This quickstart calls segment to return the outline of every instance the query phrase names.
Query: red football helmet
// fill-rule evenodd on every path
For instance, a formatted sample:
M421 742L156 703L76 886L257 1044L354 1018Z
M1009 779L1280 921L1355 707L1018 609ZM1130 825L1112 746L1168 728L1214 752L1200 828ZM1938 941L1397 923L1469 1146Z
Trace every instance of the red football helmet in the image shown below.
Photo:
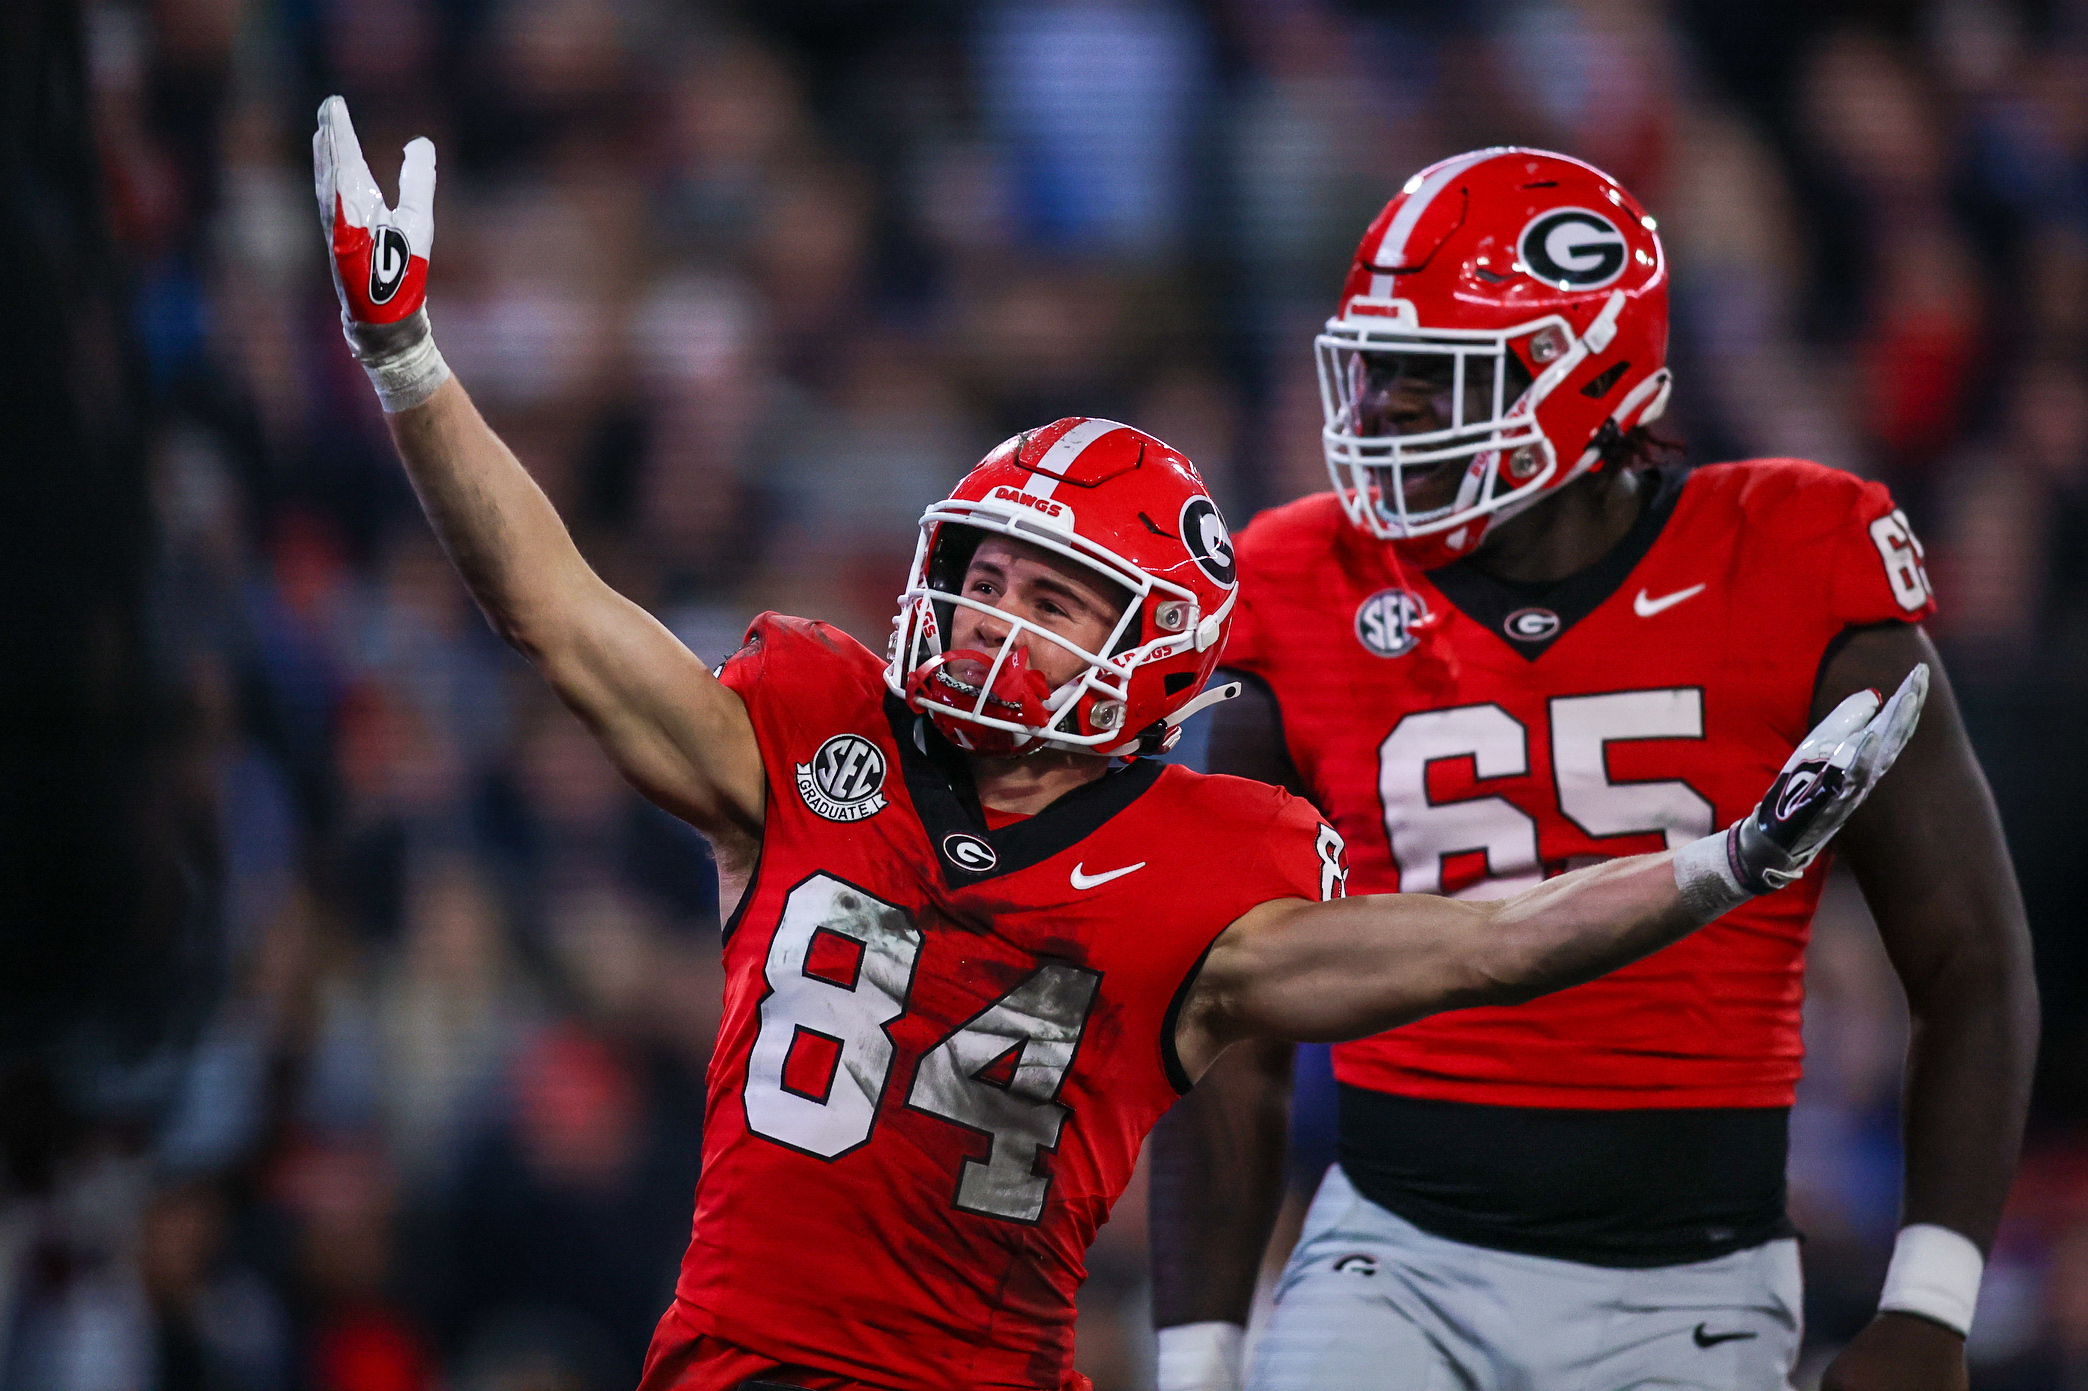
M1667 402L1668 273L1654 221L1613 179L1580 160L1534 149L1497 147L1454 156L1414 175L1367 229L1348 274L1339 310L1316 341L1328 468L1352 523L1394 543L1403 562L1427 569L1470 554L1493 524L1599 464L1605 443L1662 413ZM1436 405L1395 421L1381 403L1400 382ZM1453 460L1469 460L1454 481L1437 473Z
M927 509L894 637L886 683L960 748L999 757L1050 748L1119 756L1156 753L1174 744L1183 720L1233 689L1200 694L1216 665L1238 589L1232 544L1222 518L1190 460L1150 435L1110 420L1071 417L1007 440L987 455L944 500ZM979 542L989 533L1027 542L1098 575L1130 598L1100 651L1083 651L1064 637L963 594L965 571ZM945 645L957 606L992 613L1010 629L995 653L970 653L989 670L976 684L952 674ZM1029 667L1024 632L1049 641L1081 658L1086 669L1053 690Z

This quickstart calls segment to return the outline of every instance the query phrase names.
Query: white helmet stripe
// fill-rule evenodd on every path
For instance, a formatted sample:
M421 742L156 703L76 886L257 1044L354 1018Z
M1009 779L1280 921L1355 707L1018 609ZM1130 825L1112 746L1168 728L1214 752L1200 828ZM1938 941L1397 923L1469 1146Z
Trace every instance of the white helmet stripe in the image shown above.
M1370 263L1375 266L1394 266L1402 263L1407 242L1416 224L1444 187L1475 164L1498 156L1504 152L1496 148L1478 151L1449 161L1434 171L1408 199L1390 222Z
M1024 485L1027 492L1039 498L1051 498L1063 475L1068 472L1087 447L1109 433L1128 427L1114 421L1096 418L1083 421L1055 442L1038 460L1030 481Z

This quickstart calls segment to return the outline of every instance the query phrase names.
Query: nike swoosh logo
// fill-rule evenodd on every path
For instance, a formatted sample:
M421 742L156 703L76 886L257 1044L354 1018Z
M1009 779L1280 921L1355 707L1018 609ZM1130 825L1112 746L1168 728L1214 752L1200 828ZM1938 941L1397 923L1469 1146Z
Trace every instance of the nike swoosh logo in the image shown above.
M1145 867L1147 862L1139 862L1131 865L1091 876L1084 873L1084 864L1077 864L1071 872L1070 879L1073 888L1079 890L1087 890L1115 880Z
M1634 599L1633 607L1636 614L1643 618L1649 618L1693 597L1707 588L1707 582L1701 582L1693 586L1654 599L1642 588Z
M1700 1323L1693 1331L1694 1343L1700 1348L1709 1348L1728 1341L1752 1339L1759 1336L1755 1331L1739 1331L1716 1333L1707 1333L1707 1325Z

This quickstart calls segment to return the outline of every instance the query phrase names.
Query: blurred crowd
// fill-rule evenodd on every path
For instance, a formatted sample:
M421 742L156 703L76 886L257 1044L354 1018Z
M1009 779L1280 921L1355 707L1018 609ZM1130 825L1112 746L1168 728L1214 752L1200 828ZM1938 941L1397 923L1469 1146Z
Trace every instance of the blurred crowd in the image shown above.
M1935 625L2007 821L2032 909L2049 1022L2034 1133L1972 1341L1981 1387L2088 1387L2088 890L2070 816L2088 788L2088 124L2088 6L2079 1L1501 0L1340 5L1326 0L95 0L85 7L88 95L111 219L149 375L156 549L149 633L208 829L209 997L192 1030L136 1058L76 1047L7 1083L0 1217L0 1387L8 1391L590 1391L631 1386L686 1240L718 990L716 877L699 838L625 789L578 725L481 623L420 518L366 382L342 346L307 170L311 112L343 92L387 190L405 139L430 135L441 157L429 311L446 358L567 519L589 560L711 662L767 607L829 619L881 649L921 509L999 438L1068 413L1126 419L1188 452L1234 519L1324 485L1310 345L1364 224L1415 168L1482 143L1537 143L1605 166L1657 213L1675 270L1675 427L1694 459L1801 454L1889 481L1923 537L1943 611ZM1820 918L1809 978L1809 1074L1793 1124L1792 1213L1808 1234L1812 1366L1866 1318L1894 1229L1902 1004L1853 888L1838 881ZM1080 1331L1082 1365L1105 1391L1147 1384L1142 1197L1134 1189L1094 1252ZM1299 1183L1325 1165L1325 1085L1301 1084Z

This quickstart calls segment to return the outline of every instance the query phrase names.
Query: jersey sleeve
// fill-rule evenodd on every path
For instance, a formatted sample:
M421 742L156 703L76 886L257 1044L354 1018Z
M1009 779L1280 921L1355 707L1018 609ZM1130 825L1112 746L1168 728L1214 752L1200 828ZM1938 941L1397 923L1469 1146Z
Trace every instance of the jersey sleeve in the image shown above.
M752 620L742 646L717 669L718 680L741 697L754 724L757 740L766 751L774 740L840 709L853 708L858 700L882 701L882 664L849 635L823 622L766 612Z
M1262 895L1264 901L1276 898L1301 898L1316 902L1345 897L1348 866L1344 840L1309 801L1278 790L1279 804L1265 835L1263 851L1268 891Z
M831 690L841 669L860 666L849 658L861 648L853 639L824 623L765 611L750 622L741 647L718 668L718 679L751 706L758 701L787 705L806 691Z
M1854 480L1853 495L1832 542L1826 595L1833 615L1844 627L1892 621L1919 622L1935 613L1935 599L1925 568L1925 549L1884 485L1873 481Z

